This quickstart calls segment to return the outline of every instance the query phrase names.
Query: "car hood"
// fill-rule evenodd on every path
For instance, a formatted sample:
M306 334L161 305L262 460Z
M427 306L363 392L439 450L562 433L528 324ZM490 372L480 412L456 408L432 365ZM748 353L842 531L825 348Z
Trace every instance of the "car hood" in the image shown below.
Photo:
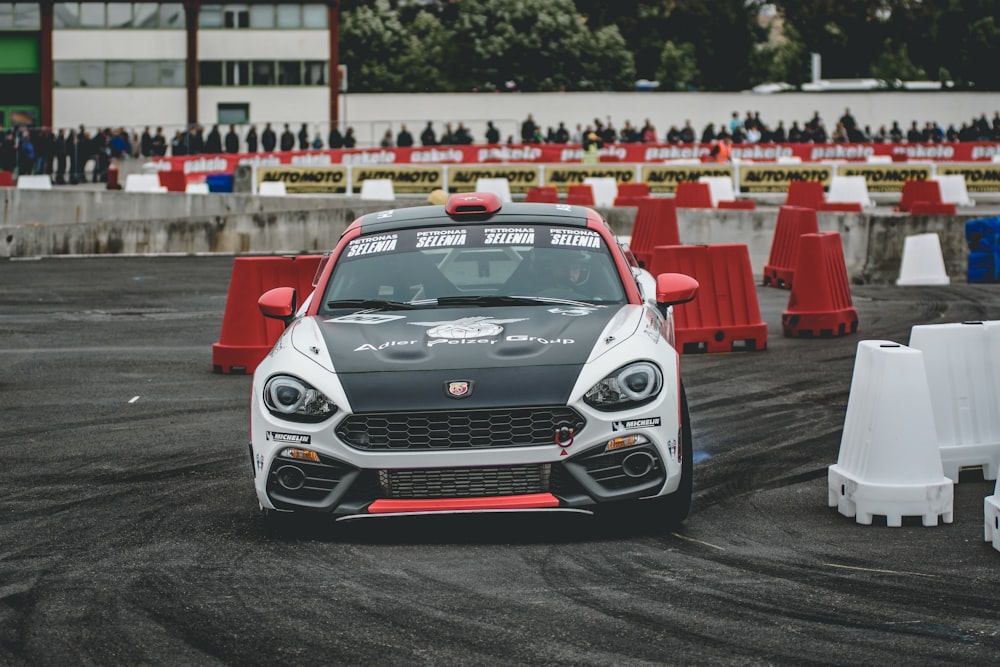
M403 311L358 312L330 318L312 317L312 324L293 336L293 345L302 352L323 346L355 411L434 409L461 409L497 405L547 405L566 404L583 364L633 335L642 319L642 306L591 307L555 305L491 308L444 308ZM451 383L468 383L464 391L460 384L449 390Z

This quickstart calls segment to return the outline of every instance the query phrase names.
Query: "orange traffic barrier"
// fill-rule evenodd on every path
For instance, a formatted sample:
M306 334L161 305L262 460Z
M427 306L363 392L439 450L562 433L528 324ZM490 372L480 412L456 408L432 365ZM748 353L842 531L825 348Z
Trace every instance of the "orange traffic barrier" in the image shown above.
M568 186L567 192L566 203L570 205L591 206L595 206L595 200L592 186L589 184L574 184Z
M787 310L782 315L783 336L805 338L827 338L856 333L858 325L858 314L853 306L840 235L837 231L801 235L794 283L792 287Z
M817 210L825 203L825 196L822 183L818 181L800 181L796 180L790 182L787 191L785 205L790 206L796 206L810 208Z
M213 367L215 372L227 374L251 374L280 336L285 328L280 321L264 317L257 306L258 299L265 292L276 287L296 287L300 305L313 289L312 284L321 258L318 254L286 257L237 257L234 261L219 342L213 344Z
M793 282L799 249L799 242L801 235L809 233L818 233L818 223L815 209L787 205L779 208L776 225L768 262L763 270L763 285L786 289L791 289Z
M900 201L895 210L901 212L909 212L916 202L922 202L934 204L941 204L942 200L939 183L935 180L908 180L904 182Z
M700 297L688 303L674 306L676 347L683 353L723 352L765 350L767 346L767 324L762 322L747 244L720 244L704 246L658 246L653 249L651 273L674 272L690 275L698 281Z
M674 199L669 198L651 197L643 200L639 203L632 231L629 247L641 266L648 268L651 263L653 248L657 246L672 245L680 245L676 208Z
M912 215L955 215L957 210L957 205L952 203L916 201L911 204L909 213Z
M739 199L735 200L718 200L716 207L719 209L744 210L756 210L756 202L751 199Z
M160 185L167 188L168 192L186 192L187 178L185 172L178 170L171 170L169 171L162 171L158 172L158 176Z
M559 203L559 196L556 186L538 186L527 189L525 201L533 203Z
M650 196L648 183L642 182L636 183L622 183L618 185L616 198L613 203L614 206L638 206L641 200Z
M711 196L711 190L709 184L695 181L682 181L677 183L675 193L675 203L678 208L713 208Z

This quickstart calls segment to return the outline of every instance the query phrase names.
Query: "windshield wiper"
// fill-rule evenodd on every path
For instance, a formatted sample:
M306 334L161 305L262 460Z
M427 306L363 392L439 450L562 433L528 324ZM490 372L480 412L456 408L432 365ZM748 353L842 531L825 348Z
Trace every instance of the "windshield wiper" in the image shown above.
M438 306L461 305L481 306L485 307L502 305L541 305L554 304L593 307L590 303L566 299L549 297L518 295L481 295L477 296L461 296L441 297L437 299Z
M408 310L417 308L419 304L403 302L372 299L341 299L339 300L331 300L326 303L326 308L353 308L375 310Z

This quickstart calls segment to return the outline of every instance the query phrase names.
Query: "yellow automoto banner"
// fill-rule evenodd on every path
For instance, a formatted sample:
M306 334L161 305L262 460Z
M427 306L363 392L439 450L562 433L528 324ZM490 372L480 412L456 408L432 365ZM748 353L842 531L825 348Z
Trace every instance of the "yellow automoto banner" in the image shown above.
M352 166L351 171L352 191L356 194L360 193L364 180L391 180L394 194L429 194L432 190L444 187L444 166L399 166Z
M540 166L514 165L479 165L461 166L449 165L447 171L447 179L448 191L452 193L471 192L475 191L478 179L507 179L511 193L526 193L531 187L536 187L540 184L541 170Z
M935 171L936 175L963 175L967 192L994 193L1000 192L1000 163L964 163L960 164L952 163L938 163Z
M640 182L647 182L651 194L675 194L677 184L681 182L696 182L702 177L729 177L732 181L734 174L734 169L732 165L706 163L704 164L676 165L648 165L640 167Z
M560 193L565 193L569 185L583 184L586 178L613 178L618 184L636 182L637 171L635 166L593 165L580 166L576 165L545 165L543 168L544 184L550 186L556 186Z
M866 182L867 190L874 193L901 193L905 182L909 180L927 180L931 178L932 165L928 164L840 164L837 168L837 176L863 176Z
M833 166L828 164L740 164L738 171L738 192L742 194L767 193L787 193L789 183L793 181L817 181L823 184L824 190L828 189L833 175Z
M282 166L280 167L257 167L256 172L257 186L264 182L281 182L285 184L286 192L292 194L347 194L347 167L341 166L326 166L304 167Z

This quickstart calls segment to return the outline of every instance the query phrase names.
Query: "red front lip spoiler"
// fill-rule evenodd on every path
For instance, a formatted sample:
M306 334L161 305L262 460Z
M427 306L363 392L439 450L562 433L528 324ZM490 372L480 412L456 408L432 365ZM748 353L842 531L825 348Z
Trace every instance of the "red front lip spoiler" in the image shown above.
M395 499L380 499L373 502L368 508L368 514L392 514L504 510L545 509L558 508L560 504L556 497L548 493L522 495L466 498L420 499L407 500Z

